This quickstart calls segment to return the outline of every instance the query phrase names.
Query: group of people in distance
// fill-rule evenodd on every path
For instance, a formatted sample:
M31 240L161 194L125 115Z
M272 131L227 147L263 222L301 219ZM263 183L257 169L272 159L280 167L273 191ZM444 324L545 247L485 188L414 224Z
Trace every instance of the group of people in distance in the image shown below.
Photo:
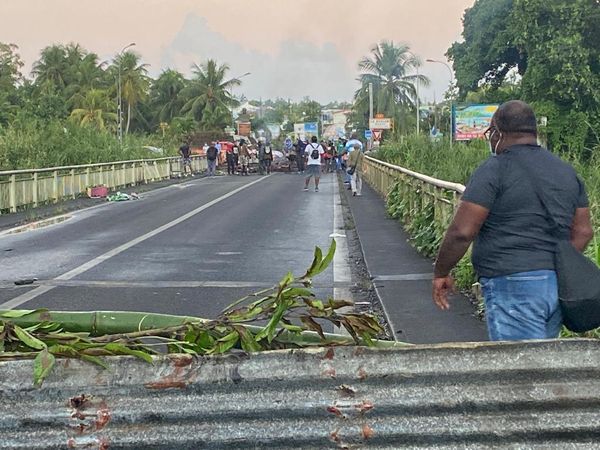
M295 163L299 174L305 174L304 190L308 192L310 180L314 178L316 192L318 192L321 173L345 172L345 182L352 191L354 196L360 196L362 189L362 169L363 145L354 133L349 140L339 138L338 142L319 140L316 136L312 136L309 141L303 137L293 144L290 138L286 139L282 153L288 158L290 173ZM207 173L209 177L216 176L216 169L220 154L224 149L228 175L234 175L239 172L243 177L249 175L251 156L256 155L258 162L258 173L262 175L271 174L273 161L273 147L269 141L264 142L260 141L252 145L243 138L223 148L220 143L216 142L204 146L208 166ZM191 152L189 144L185 143L180 147L179 152L181 156L184 176L193 175L191 164Z

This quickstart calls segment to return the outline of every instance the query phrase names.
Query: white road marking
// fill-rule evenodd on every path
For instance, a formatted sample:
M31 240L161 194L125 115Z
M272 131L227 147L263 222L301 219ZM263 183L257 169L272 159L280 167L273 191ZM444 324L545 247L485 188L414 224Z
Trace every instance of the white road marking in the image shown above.
M242 252L217 252L216 255L223 256L240 255L244 253Z
M75 287L98 288L152 288L156 289L187 288L260 288L273 287L278 285L278 280L264 281L249 281L229 280L209 281L187 280L183 281L153 280L140 281L136 280L58 280L54 279L50 280L39 281L32 285L15 286L12 282L0 282L0 289L9 289L13 290L22 289L29 287ZM312 287L318 289L331 289L331 284L325 284L313 283ZM340 287L346 287L346 284L340 283Z
M157 235L175 226L230 197L262 181L271 176L268 175L238 188L193 210L174 220L107 252L83 264L78 267L55 278L55 280L69 280L83 273L117 255L140 243ZM40 286L28 292L12 299L0 305L0 309L11 309L21 305L26 302L31 300L54 289L57 286Z
M347 239L344 230L344 223L341 202L337 179L334 177L333 190L333 210L334 214L333 223L333 233L330 235L336 239L336 250L333 260L333 276L334 286L333 293L334 299L349 300L353 300L353 296L350 291L351 275L349 260L349 253ZM334 327L334 332L347 334L346 328L340 328ZM352 309L349 307L340 309L340 312L347 312Z

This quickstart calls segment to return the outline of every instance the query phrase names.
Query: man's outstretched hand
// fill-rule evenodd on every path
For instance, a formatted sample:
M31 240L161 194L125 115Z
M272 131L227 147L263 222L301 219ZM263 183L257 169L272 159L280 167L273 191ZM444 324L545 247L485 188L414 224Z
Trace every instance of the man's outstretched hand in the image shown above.
M440 309L444 310L448 310L450 306L448 300L448 295L455 291L454 280L449 274L447 277L433 278L433 299L435 303Z

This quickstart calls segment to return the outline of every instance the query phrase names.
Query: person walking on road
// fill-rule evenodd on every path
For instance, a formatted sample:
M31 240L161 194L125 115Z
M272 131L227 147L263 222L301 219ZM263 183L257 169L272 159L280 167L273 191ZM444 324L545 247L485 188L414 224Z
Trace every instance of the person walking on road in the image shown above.
M349 167L347 172L351 177L351 188L353 196L362 196L362 165L364 157L363 153L359 144L354 144L354 150L350 154L348 162Z
M236 169L236 154L239 153L238 146L234 143L232 147L227 147L226 154L226 159L228 175L235 175Z
M350 167L349 166L348 160L352 151L354 150L356 145L358 145L360 150L364 149L363 148L363 144L358 138L356 133L352 133L350 140L347 141L345 145L345 151L347 156L346 159L346 168ZM347 168L346 171L344 183L348 185L348 189L351 190L350 182L351 184L351 176L347 172Z
M299 138L296 147L297 157L296 159L298 167L298 173L304 173L305 167L304 168L305 162L305 151L308 144L305 138L303 139Z
M241 167L241 175L248 175L248 169L250 157L249 151L244 139L241 139L239 147L239 164Z
M319 184L321 169L321 158L324 153L323 146L319 145L317 137L313 136L311 139L311 143L306 146L306 168L307 172L305 182L304 191L308 191L310 180L314 175L315 181L315 192L319 192Z
M208 167L208 176L213 177L216 173L217 160L218 154L218 149L213 141L206 151L206 155Z
M266 172L265 161L265 146L263 142L259 141L257 143L257 148L258 166L259 174L263 176Z
M273 158L272 146L270 142L267 142L264 147L264 157L263 155L264 168L266 172L266 174L271 174L271 170Z
M571 166L537 144L536 118L530 106L520 101L509 101L498 108L486 133L492 156L479 166L471 177L454 218L444 237L434 268L433 300L441 310L449 309L448 295L454 284L450 272L463 256L473 240L472 262L483 290L489 336L492 341L557 338L561 329L562 315L559 304L554 255L556 245L560 239L569 240L577 250L583 251L593 236L588 199L584 185ZM553 219L559 226L561 237L555 235L555 228L548 223ZM541 200L544 192L549 193L547 202Z

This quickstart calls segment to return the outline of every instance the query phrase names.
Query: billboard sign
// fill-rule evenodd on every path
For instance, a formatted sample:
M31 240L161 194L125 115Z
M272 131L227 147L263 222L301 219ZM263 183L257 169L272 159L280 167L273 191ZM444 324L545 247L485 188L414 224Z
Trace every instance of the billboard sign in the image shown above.
M298 137L303 136L318 136L318 122L310 122L308 123L298 123L294 124L294 132Z
M485 130L490 126L492 117L499 105L495 104L476 104L472 105L457 105L453 107L454 140L461 141L479 139L483 139Z
M390 118L373 118L369 120L369 128L372 130L378 129L383 130L388 130L392 129L392 119Z

